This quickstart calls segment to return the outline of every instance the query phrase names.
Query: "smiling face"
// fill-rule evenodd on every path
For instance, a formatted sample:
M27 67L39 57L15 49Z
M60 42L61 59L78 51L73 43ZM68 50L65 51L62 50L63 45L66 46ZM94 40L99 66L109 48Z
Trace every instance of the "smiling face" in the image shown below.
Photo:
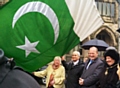
M60 60L56 59L54 61L54 65L57 66L61 65L60 64Z
M73 51L72 58L73 63L74 62L78 60L79 60L80 56L80 53L76 51L74 53Z
M107 50L104 54L104 57L107 64L110 66L114 64L117 64L119 60L120 57L118 52L117 51L113 49L111 49Z
M57 56L54 58L54 64L55 66L59 66L61 63L61 58Z
M88 57L92 60L96 59L98 56L98 51L96 47L91 47L93 48L90 48L88 53Z
M106 63L110 66L114 64L115 62L116 61L109 56L106 56Z

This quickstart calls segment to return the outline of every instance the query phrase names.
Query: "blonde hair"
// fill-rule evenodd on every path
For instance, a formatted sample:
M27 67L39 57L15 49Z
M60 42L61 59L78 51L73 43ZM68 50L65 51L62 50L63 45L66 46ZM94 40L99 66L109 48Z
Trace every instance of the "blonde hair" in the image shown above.
M56 56L55 55L54 60L59 60L61 65L61 57L60 56Z

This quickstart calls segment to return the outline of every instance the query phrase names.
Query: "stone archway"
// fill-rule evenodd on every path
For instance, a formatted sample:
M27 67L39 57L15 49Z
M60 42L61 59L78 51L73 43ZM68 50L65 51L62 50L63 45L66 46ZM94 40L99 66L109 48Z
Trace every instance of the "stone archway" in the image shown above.
M113 31L109 28L105 26L101 28L96 32L94 34L94 38L97 38L103 40L111 46L116 46L117 44L115 35Z

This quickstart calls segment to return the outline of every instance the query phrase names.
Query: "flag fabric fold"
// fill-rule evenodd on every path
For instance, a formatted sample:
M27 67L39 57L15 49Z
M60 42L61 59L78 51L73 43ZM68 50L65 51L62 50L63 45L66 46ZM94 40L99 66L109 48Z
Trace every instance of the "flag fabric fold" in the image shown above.
M100 26L104 23L100 15L98 9L97 11L97 7L95 1L96 0L65 0L67 4L70 11L72 17L75 23L74 28L75 33L79 36L81 41L82 41L86 38L91 34L96 31L99 27L102 27Z
M1 8L0 9L0 18L1 16L0 25L0 31L1 29L0 36L1 34L0 41L0 46L4 51L6 56L8 57L12 57L14 58L17 65L22 67L25 70L31 72L38 69L39 68L53 60L54 56L61 56L68 52L79 43L81 39L83 40L94 31L101 26L103 22L94 4L94 0L69 0L71 1L65 0L20 0L22 1L11 0L10 2L5 5ZM91 8L89 15L88 13L87 13L89 8ZM93 13L97 15L98 16L93 16L92 12ZM82 9L86 9L83 12Z

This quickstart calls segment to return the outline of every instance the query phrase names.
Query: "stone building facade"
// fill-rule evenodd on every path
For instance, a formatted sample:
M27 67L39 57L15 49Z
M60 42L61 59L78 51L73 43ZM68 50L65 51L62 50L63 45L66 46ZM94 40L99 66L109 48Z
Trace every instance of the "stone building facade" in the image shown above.
M7 3L9 0L0 0L0 6L1 6Z
M70 56L73 51L76 50L81 52L83 58L87 56L88 52L88 50L85 50L81 48L81 45L87 41L95 38L103 40L110 46L113 46L117 48L119 52L120 50L120 42L119 44L120 40L120 34L115 30L117 30L119 26L118 23L119 23L118 20L118 2L115 0L95 0L97 7L99 11L104 22L104 24L93 33L85 39L77 46L70 51L69 54L66 54L66 58L67 56L68 60ZM104 51L101 52L100 50L99 55L101 58L103 55Z

